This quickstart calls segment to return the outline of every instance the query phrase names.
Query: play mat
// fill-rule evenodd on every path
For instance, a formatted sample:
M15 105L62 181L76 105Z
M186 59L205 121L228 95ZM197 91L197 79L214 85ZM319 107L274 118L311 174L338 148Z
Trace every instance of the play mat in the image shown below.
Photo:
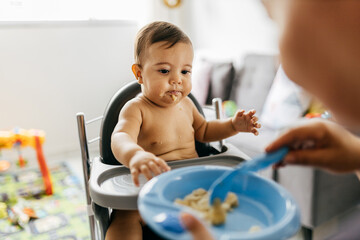
M77 240L90 239L90 235L88 219L86 211L86 205L85 194L79 179L70 170L66 163L57 163L49 166L54 191L53 195L48 196L43 192L44 185L42 181L41 174L39 170L35 168L26 168L22 170L19 169L14 172L0 172L0 208L2 207L2 214L0 209L0 239L9 239L13 240L32 239L40 240L45 239L72 239ZM4 205L7 209L12 208L8 213L6 218L1 216L4 212ZM15 219L16 224L10 222L10 218ZM28 212L24 220L23 212ZM21 212L16 210L22 209ZM22 214L16 214L17 212Z

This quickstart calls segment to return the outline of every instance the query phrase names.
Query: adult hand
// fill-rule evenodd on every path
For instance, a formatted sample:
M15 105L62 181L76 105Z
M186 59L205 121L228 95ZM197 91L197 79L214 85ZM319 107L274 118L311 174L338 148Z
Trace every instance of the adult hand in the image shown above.
M272 152L283 146L288 146L290 149L289 153L287 154L280 165L274 166L277 167L287 164L307 165L322 168L336 173L351 172L360 169L360 139L342 127L335 123L327 121L315 121L308 124L291 129L277 139L266 148L266 152Z
M171 169L170 168L164 160L160 158L149 152L143 151L139 151L135 153L135 154L131 159L129 164L130 170L132 177L135 186L139 186L139 174L142 174L149 180L154 176L161 174L163 172L168 171Z
M213 240L214 238L209 231L197 218L190 214L183 212L185 213L181 213L180 217L182 222L187 230L188 230L193 237L193 240L205 240L203 239L209 240Z

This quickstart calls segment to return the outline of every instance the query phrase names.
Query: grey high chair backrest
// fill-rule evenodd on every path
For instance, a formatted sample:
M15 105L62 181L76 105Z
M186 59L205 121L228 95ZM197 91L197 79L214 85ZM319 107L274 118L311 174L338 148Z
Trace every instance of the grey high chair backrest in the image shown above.
M114 95L108 104L104 113L100 131L100 155L103 162L107 164L116 165L120 164L116 159L113 154L111 148L111 136L114 128L118 121L119 114L122 108L126 102L133 98L141 92L141 86L136 81L132 81L124 86L117 92ZM196 141L196 149L199 156L205 156L211 153L212 149L208 143L202 143ZM202 108L194 96L190 92L189 97L194 103L200 113L204 115Z

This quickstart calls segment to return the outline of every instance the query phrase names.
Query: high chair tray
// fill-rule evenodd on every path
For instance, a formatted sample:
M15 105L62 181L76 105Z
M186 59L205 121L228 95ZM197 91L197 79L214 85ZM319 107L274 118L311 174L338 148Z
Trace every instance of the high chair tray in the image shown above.
M140 175L140 187L135 187L132 181L131 175L127 167L120 165L109 165L101 162L100 158L95 158L92 165L89 183L90 194L93 201L100 206L116 209L137 209L137 200L139 191L146 182L145 176ZM168 162L168 165L173 169L198 165L208 165L227 166L229 167L234 166L245 160L249 160L249 157L231 145L226 145L226 152L211 156L192 159L173 161Z

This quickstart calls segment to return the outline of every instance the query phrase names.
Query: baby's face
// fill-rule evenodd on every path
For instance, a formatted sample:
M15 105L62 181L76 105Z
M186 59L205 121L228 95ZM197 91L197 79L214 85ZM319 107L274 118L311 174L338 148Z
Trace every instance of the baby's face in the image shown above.
M191 76L193 57L193 47L189 44L180 42L169 48L167 42L157 42L159 43L152 44L146 51L143 57L142 62L141 78L137 80L142 84L142 92L144 96L157 105L164 107L172 106L176 104L184 98L190 93L192 87L191 82Z

